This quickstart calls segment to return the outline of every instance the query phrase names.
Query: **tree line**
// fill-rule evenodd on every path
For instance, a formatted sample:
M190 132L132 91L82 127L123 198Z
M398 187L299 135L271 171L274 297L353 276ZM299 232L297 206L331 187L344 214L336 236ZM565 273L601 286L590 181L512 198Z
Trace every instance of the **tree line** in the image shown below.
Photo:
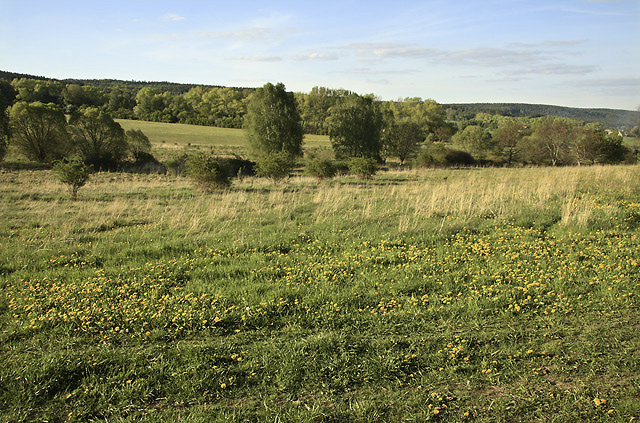
M381 162L396 160L402 165L409 162L422 166L472 165L560 165L635 162L638 152L625 147L623 139L616 131L610 133L600 124L550 116L531 118L482 113L461 121L450 121L450 112L434 100L417 98L383 101L371 94L361 95L346 90L315 87L308 93L288 93L282 84L268 84L256 90L198 86L181 86L182 91L162 91L159 86L145 85L134 92L115 88L107 94L97 87L47 80L16 78L10 83L0 79L0 151L5 152L8 139L25 158L45 163L73 154L80 155L86 163L105 169L128 156L138 161L149 157L150 146L143 134L125 133L113 119L131 113L140 119L193 123L246 128L252 151L260 169L271 167L282 167L274 157L279 153L281 162L291 163L302 155L302 141L292 144L281 141L295 134L295 138L302 140L305 133L329 135L335 158L341 160L357 158ZM631 132L637 136L639 131L637 125Z

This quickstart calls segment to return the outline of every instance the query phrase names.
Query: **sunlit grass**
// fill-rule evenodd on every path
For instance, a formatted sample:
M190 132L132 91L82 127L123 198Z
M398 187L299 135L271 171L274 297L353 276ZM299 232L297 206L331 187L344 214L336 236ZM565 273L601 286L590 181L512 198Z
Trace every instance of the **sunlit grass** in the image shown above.
M627 421L640 418L640 340L637 335L640 300L640 168L622 166L550 169L472 169L381 172L369 182L346 176L319 183L314 178L296 177L277 184L258 178L237 179L229 189L210 194L198 192L184 177L96 173L73 202L49 170L0 173L0 287L0 349L6 364L0 371L0 419L4 421L218 421L430 421Z

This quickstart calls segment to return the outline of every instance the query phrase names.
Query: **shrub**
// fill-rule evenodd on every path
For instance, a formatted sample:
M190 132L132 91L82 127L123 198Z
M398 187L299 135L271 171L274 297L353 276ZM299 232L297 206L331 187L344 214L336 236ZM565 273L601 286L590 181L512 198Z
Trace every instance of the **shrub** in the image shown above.
M348 164L350 173L356 175L361 178L367 179L373 176L377 171L377 165L375 160L371 158L357 157L350 159Z
M292 157L288 154L284 152L278 153L268 153L261 155L259 159L256 162L256 172L258 176L266 177L276 181L283 179L289 176L289 174L294 164Z
M445 146L441 143L431 143L424 149L422 149L415 159L415 165L421 167L435 167L444 166L446 163L445 156L447 151Z
M454 165L452 166L461 165L472 165L476 163L472 155L467 152L463 151L455 150L447 150L445 154L445 159L448 165Z
M71 196L74 200L76 198L78 189L86 184L92 171L92 165L87 165L79 158L65 159L55 162L53 168L60 182L68 185Z
M327 158L317 157L314 156L309 158L306 164L305 169L305 174L321 179L325 179L335 177L337 170L331 159Z
M7 150L7 142L5 137L0 134L0 162L3 160L6 154Z
M231 178L236 177L241 178L245 176L251 176L255 175L255 162L248 160L236 156L234 157L224 157L218 159L221 164L223 164L227 171L227 175Z
M227 174L227 170L223 164L216 158L212 156L206 156L202 153L188 158L186 169L187 175L197 186L205 191L209 192L228 187L231 183Z
M187 166L187 156L184 154L179 157L167 160L164 165L170 173L176 176L182 175L185 170Z

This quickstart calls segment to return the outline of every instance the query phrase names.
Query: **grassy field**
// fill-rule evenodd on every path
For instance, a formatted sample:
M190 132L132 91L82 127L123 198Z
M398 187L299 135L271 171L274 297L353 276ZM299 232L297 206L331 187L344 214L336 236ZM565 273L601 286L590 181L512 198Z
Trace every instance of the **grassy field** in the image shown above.
M381 422L395 421L566 422L586 421L629 422L640 418L640 166L582 168L425 170L382 172L366 182L346 176L323 182L300 176L279 184L256 178L237 179L229 190L211 194L198 193L183 177L97 173L73 202L49 170L0 172L0 353L0 422L53 421L152 422L158 421Z
M183 151L187 148L197 150L215 148L215 152L240 152L246 150L246 140L244 131L239 129L222 128L205 126L140 121L136 120L126 120L118 119L117 121L125 130L134 129L139 129L149 137L156 155L162 157L174 151ZM304 143L306 147L330 147L330 142L328 136L310 135L305 135Z

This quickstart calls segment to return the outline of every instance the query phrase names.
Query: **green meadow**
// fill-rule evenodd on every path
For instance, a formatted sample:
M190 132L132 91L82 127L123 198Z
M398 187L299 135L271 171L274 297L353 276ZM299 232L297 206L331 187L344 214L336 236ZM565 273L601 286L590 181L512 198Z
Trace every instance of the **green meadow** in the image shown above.
M228 190L205 194L180 176L96 173L73 201L48 169L0 172L0 355L0 422L158 422L163 421L346 422L434 421L513 422L637 421L640 416L640 172L638 166L562 168L407 170L382 171L368 181L344 175L325 182L298 175L278 184L259 178L236 179ZM243 145L238 131L182 126L170 133L149 122L120 122L145 131L155 144L186 145L196 131L208 131L215 145Z
M238 129L194 125L151 122L136 120L117 119L116 121L126 130L133 129L139 129L148 137L152 144L156 155L160 159L185 150L214 149L215 153L228 153L232 152L243 153L247 146L244 130ZM329 136L311 135L306 134L304 141L306 147L316 148L321 147L330 147Z

